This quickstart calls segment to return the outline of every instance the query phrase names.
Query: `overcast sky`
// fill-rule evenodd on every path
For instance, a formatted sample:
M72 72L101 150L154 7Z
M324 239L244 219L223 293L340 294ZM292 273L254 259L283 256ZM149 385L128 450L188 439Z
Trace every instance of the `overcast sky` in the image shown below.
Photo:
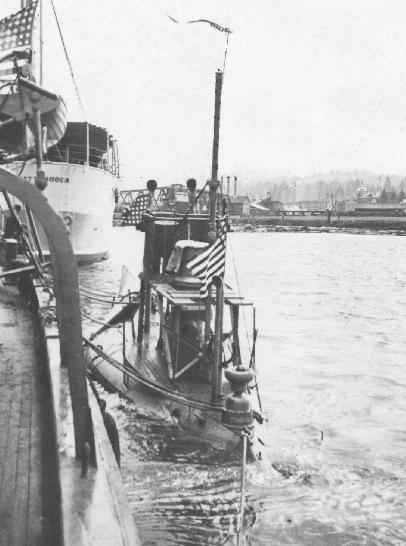
M203 181L210 173L214 79L215 70L222 66L225 36L206 25L173 24L166 13L180 20L208 18L232 28L224 85L220 158L220 174L256 179L279 174L303 175L338 169L368 169L379 172L406 173L406 2L402 0L130 0L55 0L89 120L108 128L119 138L124 174L130 185L139 185L141 180L155 176L162 184L183 181L192 175ZM48 0L43 0L45 5L46 79L49 89L61 92L67 100L72 121L81 118L57 38ZM19 0L1 0L0 16L19 8Z

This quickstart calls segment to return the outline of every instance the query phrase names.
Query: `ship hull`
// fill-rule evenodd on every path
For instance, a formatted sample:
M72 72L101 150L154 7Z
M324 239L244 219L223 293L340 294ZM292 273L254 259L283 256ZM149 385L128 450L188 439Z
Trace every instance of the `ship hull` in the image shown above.
M241 460L241 431L235 431L224 425L222 419L223 411L220 407L208 409L209 391L205 383L198 381L173 381L168 378L163 361L161 351L156 349L157 343L156 327L152 328L151 334L140 344L136 343L129 334L130 325L126 329L125 357L126 369L123 365L123 349L119 333L115 328L107 330L97 338L96 345L89 343L85 352L85 359L91 376L101 384L108 391L117 392L135 404L141 413L170 426L178 426L183 432L183 439L205 444L229 460L237 462ZM247 457L251 461L262 459L262 450L255 433L254 427L251 428ZM223 385L223 396L229 392L229 383L224 378ZM193 401L201 401L207 408L199 408Z
M126 378L126 374L114 368L107 363L95 358L91 352L86 352L86 359L92 378L99 382L106 390L119 393L130 401L135 404L139 411L152 419L161 421L162 425L177 426L183 431L183 439L204 444L231 460L237 461L242 457L238 448L241 444L241 438L239 434L235 433L224 426L215 412L196 410L179 403L169 400L137 382L131 378ZM251 460L258 458L254 450L248 455Z
M44 192L50 204L64 220L69 233L74 253L79 264L89 264L108 258L112 226L111 221L114 207L113 190L117 179L108 171L97 167L59 162L44 162L43 168L48 184ZM17 163L8 167L14 172L19 174L31 183L35 183L35 162L31 161L25 165ZM44 249L44 253L47 254L47 243L46 238L41 229L39 229L41 243Z

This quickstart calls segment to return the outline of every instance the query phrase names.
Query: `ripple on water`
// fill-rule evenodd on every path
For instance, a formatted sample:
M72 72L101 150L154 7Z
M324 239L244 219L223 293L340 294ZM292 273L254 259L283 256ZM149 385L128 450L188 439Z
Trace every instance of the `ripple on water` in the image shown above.
M401 545L406 543L406 457L406 437L403 428L406 405L406 369L403 365L406 343L403 332L406 315L406 300L402 290L406 273L402 238L340 234L260 234L231 234L236 261L240 264L240 284L243 292L257 304L260 333L257 356L264 407L268 408L271 420L260 434L266 445L264 449L278 469L259 471L251 469L247 486L246 545L367 546ZM210 450L200 445L183 442L178 430L169 424L164 427L141 411L137 411L115 395L104 394L107 402L118 423L123 451L123 474L129 499L144 545L207 545L234 544L239 497L239 469L220 461ZM141 239L134 239L129 230L115 230L112 260L81 270L81 278L87 285L109 291L117 288L123 261L129 253L141 255ZM96 302L85 302L102 318L106 308ZM241 323L250 325L248 313Z

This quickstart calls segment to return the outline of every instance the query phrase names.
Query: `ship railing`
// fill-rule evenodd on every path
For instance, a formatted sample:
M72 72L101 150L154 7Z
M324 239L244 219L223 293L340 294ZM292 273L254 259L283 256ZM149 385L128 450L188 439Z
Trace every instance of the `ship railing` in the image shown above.
M119 166L117 162L112 160L106 150L93 147L86 148L86 146L70 144L71 145L66 145L58 143L47 151L45 159L52 162L60 162L81 165L87 165L107 171L116 176L118 176L119 170Z
M173 209L173 211L181 213L189 210L190 206L187 190L185 189L180 190L171 185L157 188L153 196L153 202L159 207L164 205L169 209L167 210ZM140 195L149 195L149 191L146 189L135 189L131 190L120 190L118 193L118 199L117 206L131 206ZM199 204L207 205L207 193L203 193L199 199Z
M173 219L177 219L181 225L193 210L193 214L203 214L206 218L208 207L208 193L201 190L197 195L195 202L197 205L197 210L192 209L187 191L182 185L171 185L158 188L152 193L146 189L120 190L116 189L114 193L115 199L115 208L113 214L113 226L117 227L124 226L138 226L141 222L141 218L144 212L148 209L156 214L158 211L163 214L170 215Z
M118 206L123 206L127 205L130 206L135 203L137 198L142 195L149 195L149 191L146 189L136 189L132 190L119 190L119 199ZM154 195L154 200L157 205L163 204L167 199L169 187L162 187L157 189Z
M275 213L278 215L283 216L319 216L324 215L326 214L326 210L281 210Z

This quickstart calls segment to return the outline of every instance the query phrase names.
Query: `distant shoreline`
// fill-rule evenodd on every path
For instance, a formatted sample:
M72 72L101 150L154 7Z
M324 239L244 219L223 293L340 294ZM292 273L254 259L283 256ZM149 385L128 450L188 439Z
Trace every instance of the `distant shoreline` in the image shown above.
M329 224L327 215L320 215L315 217L311 216L297 216L235 217L231 217L231 226L233 231L258 232L307 232L312 233L317 232L324 233L344 232L366 234L370 233L388 235L406 235L406 217L370 217L348 216L340 216L332 215Z

